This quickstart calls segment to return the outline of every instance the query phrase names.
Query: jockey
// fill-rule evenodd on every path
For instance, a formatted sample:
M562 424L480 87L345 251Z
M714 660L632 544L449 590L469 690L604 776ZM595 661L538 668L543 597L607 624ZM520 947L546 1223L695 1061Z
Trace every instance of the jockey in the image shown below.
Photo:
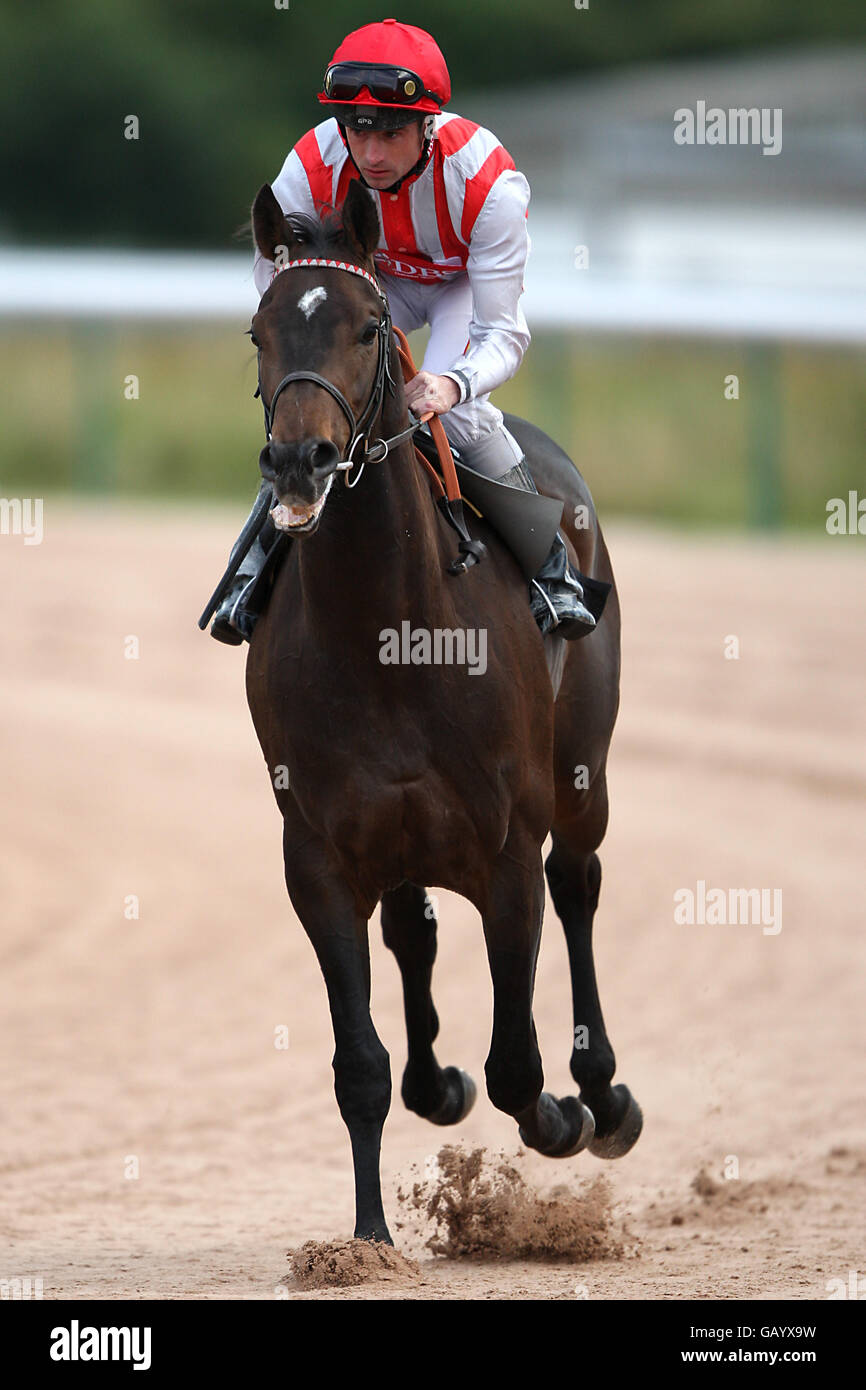
M288 155L272 190L284 211L320 216L343 202L351 180L358 179L372 194L382 227L374 264L395 325L407 333L429 323L430 336L421 371L405 386L407 405L418 416L431 411L441 416L445 433L470 468L509 487L537 492L522 450L488 397L516 373L531 337L519 302L530 244L527 228L529 185L497 138L483 127L443 109L452 94L446 61L433 37L418 27L387 19L352 32L335 51L318 97L329 117L302 137ZM595 624L559 533L531 588L532 609L543 633L558 628L564 638L582 636ZM257 540L239 567L234 585L219 606L210 632L221 641L237 644L250 637L256 616L244 606L266 558ZM264 295L275 269L257 250L254 265L255 287Z

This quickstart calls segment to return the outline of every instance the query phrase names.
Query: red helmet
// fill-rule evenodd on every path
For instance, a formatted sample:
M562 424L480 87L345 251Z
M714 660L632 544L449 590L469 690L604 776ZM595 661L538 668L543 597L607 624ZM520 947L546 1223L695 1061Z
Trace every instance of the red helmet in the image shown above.
M451 96L450 78L444 56L432 36L420 28L390 18L381 22L368 24L348 35L336 50L326 72L318 102L335 108L334 116L342 106L348 118L353 107L380 108L373 119L364 121L365 125L404 124L414 115L439 112Z

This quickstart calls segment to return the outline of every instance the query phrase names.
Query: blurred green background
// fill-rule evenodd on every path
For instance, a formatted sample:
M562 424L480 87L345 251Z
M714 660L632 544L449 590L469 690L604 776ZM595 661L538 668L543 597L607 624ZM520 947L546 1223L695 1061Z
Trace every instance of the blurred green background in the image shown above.
M293 142L320 118L315 98L325 64L346 31L390 12L339 0L325 6L298 0L282 11L266 0L43 1L0 10L0 242L21 247L60 246L232 249L258 185L274 176ZM862 351L855 348L614 336L536 329L521 372L495 397L500 406L536 420L562 444L585 472L600 508L696 523L823 525L825 499L845 492L861 476L866 423ZM5 492L95 489L127 494L249 498L255 489L262 425L245 322L188 325L36 320L0 320L0 368L6 396L0 449L0 485ZM413 0L396 8L397 17L433 29L449 61L455 94L449 107L472 117L472 96L550 82L682 59L698 60L860 42L866 28L863 0L796 0L699 6L692 0L591 1L590 13L576 15L573 0L509 0L508 5L441 0L433 12ZM133 112L141 121L139 141L121 139L123 118ZM122 380L133 371L141 381L141 399L125 401ZM740 375L740 401L725 400L724 377ZM511 151L533 182L519 146ZM549 120L554 128L561 114L552 101Z
M24 6L6 2L0 10L0 141L1 237L7 242L224 248L247 212L257 187L278 170L295 139L320 118L315 100L326 63L346 33L395 10L352 0L291 0L288 10L276 10L272 0L40 0ZM397 18L434 31L452 72L453 108L462 111L466 94L601 71L628 64L675 58L732 55L789 44L817 45L864 37L866 17L862 0L732 0L705 6L690 0L591 0L589 12L576 15L573 0L439 0L435 7L407 0L396 7ZM117 138L126 113L139 114L143 137L136 143Z
M862 474L866 418L862 354L789 345L762 348L648 339L594 338L586 343L571 334L546 333L533 341L518 375L495 395L500 407L543 424L585 473L601 511L619 511L686 523L824 525L826 498L844 495ZM222 324L194 329L71 324L0 336L0 371L7 382L16 377L16 397L4 420L1 481L7 494L31 490L104 490L131 494L250 499L258 485L257 459L264 438L260 406L251 398L256 384L254 355L240 329ZM121 384L130 371L140 377L141 399L127 402ZM733 372L741 378L740 401L725 400L723 379ZM767 353L771 364L768 401L758 378ZM781 476L764 480L766 458L781 458ZM767 430L781 432L781 438L767 440Z

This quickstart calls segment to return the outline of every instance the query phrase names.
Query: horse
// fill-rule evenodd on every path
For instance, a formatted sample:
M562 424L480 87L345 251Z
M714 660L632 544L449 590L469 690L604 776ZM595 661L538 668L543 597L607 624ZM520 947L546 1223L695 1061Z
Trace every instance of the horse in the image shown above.
M508 415L542 493L565 502L564 528L580 571L612 585L603 619L587 637L567 643L561 682L555 695L524 577L510 551L481 517L471 521L487 555L471 567L453 563L454 534L432 503L430 481L417 465L387 302L374 273L379 218L369 194L354 180L341 207L322 220L285 215L267 183L252 206L252 233L261 254L279 267L251 322L269 438L258 463L293 524L292 539L251 639L246 668L246 697L282 820L285 881L290 901L314 948L325 981L333 1027L335 1094L350 1140L355 1172L355 1237L392 1243L383 1207L380 1176L381 1135L391 1100L390 1062L371 1017L368 923L379 903L384 942L396 957L402 980L408 1048L401 1092L405 1107L439 1126L460 1123L475 1102L475 1083L459 1066L441 1066L433 1050L440 1026L430 990L438 927L426 887L443 887L467 898L480 913L494 996L491 1042L484 1069L489 1100L516 1120L522 1144L555 1158L585 1150L609 1160L628 1152L642 1131L641 1111L626 1085L611 1085L616 1061L604 1025L593 964L592 925L602 876L597 852L609 820L605 762L619 704L619 609L611 563L588 488L568 456L537 426ZM545 1090L531 1003L544 908L544 870L567 940L575 1031L569 1065L580 1094L557 1098ZM453 660L434 664L422 640L399 660L384 660L385 634L406 631L485 635L486 667ZM390 442L390 450L368 442L370 430ZM543 866L543 845L550 832L553 846Z

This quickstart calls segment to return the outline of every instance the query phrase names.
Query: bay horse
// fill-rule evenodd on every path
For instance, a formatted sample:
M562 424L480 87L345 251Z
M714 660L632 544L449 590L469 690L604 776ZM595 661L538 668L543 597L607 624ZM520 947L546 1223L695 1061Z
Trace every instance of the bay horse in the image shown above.
M596 630L569 644L556 698L523 575L511 553L481 518L471 522L487 556L460 576L448 572L456 543L416 462L387 302L376 280L372 257L380 231L370 195L354 180L342 208L323 221L284 215L268 184L259 191L252 210L253 235L262 256L281 265L251 322L270 437L260 456L260 469L297 525L250 644L246 672L247 699L283 822L283 854L288 895L318 957L327 989L334 1034L335 1094L352 1143L356 1205L355 1236L391 1243L380 1194L380 1145L391 1094L390 1060L371 1019L368 923L379 902L385 944L394 952L402 976L408 1049L401 1094L407 1108L440 1126L460 1122L475 1101L475 1084L458 1066L441 1067L432 1048L440 1026L430 993L437 927L425 887L436 885L466 897L481 915L494 995L492 1037L484 1071L492 1105L516 1118L523 1143L553 1158L586 1149L608 1159L627 1153L641 1133L641 1112L626 1086L611 1086L615 1065L598 998L590 936L602 877L597 851L607 826L606 759L619 700L619 611L615 586ZM553 846L544 868L569 951L575 1032L570 1064L580 1094L559 1099L546 1092L531 1005L544 902L542 845L550 832ZM565 501L564 526L581 572L614 585L610 561L587 486L565 453L532 424L507 416L542 493ZM409 621L412 631L486 633L486 666L382 661L383 635ZM399 438L383 462L370 462L345 486L331 486L345 472L355 430L364 418L374 437ZM580 506L589 524L574 527Z

